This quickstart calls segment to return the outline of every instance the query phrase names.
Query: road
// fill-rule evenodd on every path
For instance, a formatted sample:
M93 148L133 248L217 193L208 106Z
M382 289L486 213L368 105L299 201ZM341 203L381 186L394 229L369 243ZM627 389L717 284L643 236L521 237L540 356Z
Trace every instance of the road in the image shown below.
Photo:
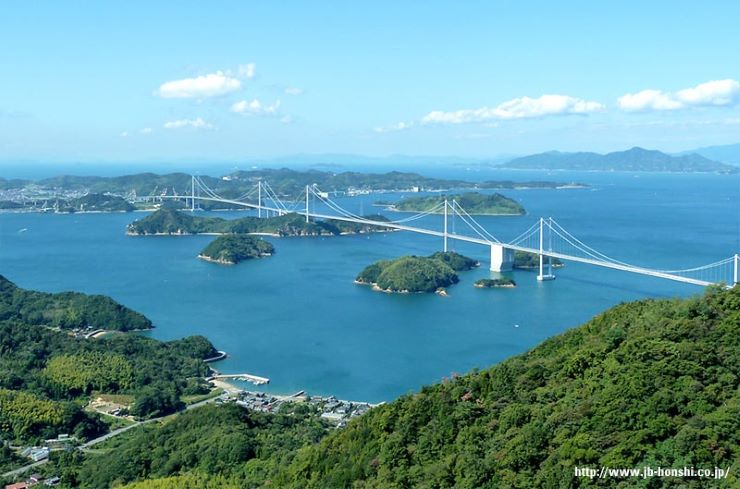
M143 421L139 421L127 426L118 429L80 445L77 448L84 452L91 447L108 440L125 432L139 426L159 421L171 415L164 416ZM48 459L37 462L27 465L0 475L0 478L5 478L12 479L32 469L48 462ZM198 408L215 401L218 397L213 397L187 406L183 412Z
M48 459L45 459L20 468L0 475L0 477L5 478L12 478L34 468L44 464L48 462Z

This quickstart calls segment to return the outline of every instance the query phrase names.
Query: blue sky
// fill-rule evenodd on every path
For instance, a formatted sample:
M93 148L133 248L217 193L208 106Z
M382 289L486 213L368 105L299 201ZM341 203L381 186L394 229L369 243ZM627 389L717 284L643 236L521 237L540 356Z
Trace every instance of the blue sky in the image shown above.
M0 159L145 161L190 158L238 160L304 153L447 155L474 157L532 153L551 149L609 151L637 145L669 151L740 142L740 38L737 34L740 2L722 1L682 2L530 2L526 1L408 2L223 2L37 2L4 0L0 8Z

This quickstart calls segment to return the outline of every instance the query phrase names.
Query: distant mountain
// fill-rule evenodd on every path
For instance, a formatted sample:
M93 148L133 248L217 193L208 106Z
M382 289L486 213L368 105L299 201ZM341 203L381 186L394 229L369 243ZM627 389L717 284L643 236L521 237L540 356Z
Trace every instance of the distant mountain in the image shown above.
M674 156L655 150L648 150L637 147L625 151L602 154L588 152L566 153L554 151L517 158L501 165L501 168L527 169L568 170L605 171L649 171L672 172L706 172L735 173L740 172L740 168L715 161L694 153L684 155Z
M712 146L700 148L680 153L680 155L692 153L698 154L707 158L729 164L740 166L740 143L735 144Z

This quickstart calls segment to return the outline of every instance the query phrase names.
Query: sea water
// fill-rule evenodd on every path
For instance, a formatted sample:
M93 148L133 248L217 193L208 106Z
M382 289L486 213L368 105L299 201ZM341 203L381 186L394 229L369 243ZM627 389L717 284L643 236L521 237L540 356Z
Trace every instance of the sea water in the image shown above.
M449 288L447 298L432 294L399 295L379 293L352 283L358 272L376 260L412 254L427 255L442 249L443 239L405 232L334 237L270 238L277 250L273 257L226 266L203 262L195 257L213 236L126 237L125 226L144 213L81 214L63 215L23 213L0 213L0 273L24 288L50 291L72 290L107 295L149 317L157 328L147 334L163 341L201 333L230 356L215 366L224 373L250 373L272 379L266 390L286 394L300 390L354 400L383 402L454 374L487 367L522 352L620 302L644 298L686 296L703 292L700 287L575 263L556 270L557 280L537 283L535 271L514 271L517 289L477 289L471 285L478 279L497 275L489 271L489 249L479 245L450 241L450 248L480 260L482 267L460 274L461 282ZM435 168L435 176L476 180L492 179L577 181L591 185L585 189L500 190L524 205L527 216L476 218L496 237L507 242L542 217L551 217L588 245L619 260L651 268L680 269L712 262L740 252L740 177L708 174L525 172ZM374 201L399 199L399 194L337 198L341 205L355 212L377 212ZM414 223L425 228L442 229L442 216L430 216ZM449 222L457 233L473 235L459 218ZM245 212L223 212L210 214L236 219ZM393 219L404 214L385 213Z

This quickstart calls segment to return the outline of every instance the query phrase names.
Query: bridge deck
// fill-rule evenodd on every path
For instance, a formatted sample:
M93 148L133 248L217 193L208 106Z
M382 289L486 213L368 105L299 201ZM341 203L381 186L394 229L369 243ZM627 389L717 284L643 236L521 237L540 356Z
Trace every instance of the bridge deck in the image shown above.
M457 234L388 222L367 220L350 217L324 214L313 212L308 212L308 217L323 219L329 219L341 221L374 225L421 234L439 237L489 246L496 245L512 250L540 254L540 249L531 248ZM702 286L712 285L712 282L700 280L664 272L583 257L543 250L541 254L545 256L607 268L685 283ZM257 210L264 210L282 214L287 212L283 209L233 200L209 197L195 196L199 200L227 203ZM191 198L191 196L156 196L160 198L177 199ZM307 212L297 212L295 213L305 216Z

